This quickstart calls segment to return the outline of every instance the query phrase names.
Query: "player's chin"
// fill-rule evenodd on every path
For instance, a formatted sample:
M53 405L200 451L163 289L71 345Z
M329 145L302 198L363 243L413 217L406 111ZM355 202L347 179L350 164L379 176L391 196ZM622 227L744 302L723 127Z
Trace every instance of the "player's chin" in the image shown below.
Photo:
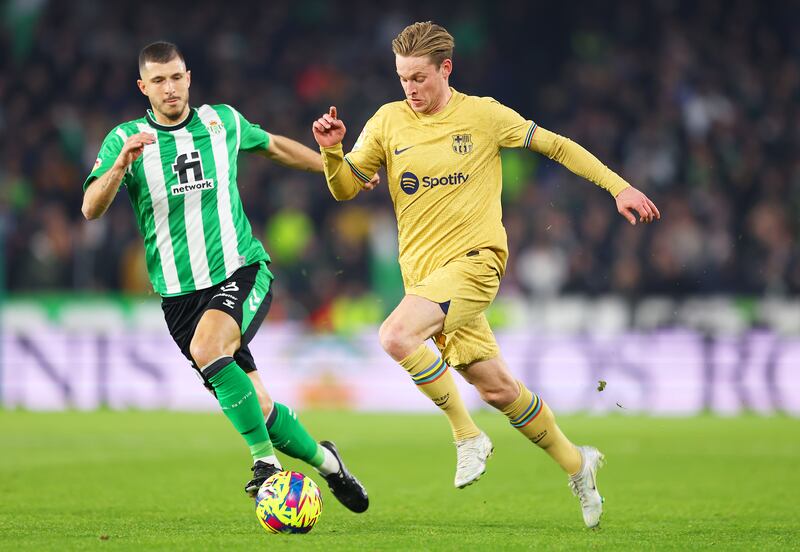
M177 102L171 103L165 102L161 107L162 111L167 117L171 118L179 116L184 111L186 103L184 102Z

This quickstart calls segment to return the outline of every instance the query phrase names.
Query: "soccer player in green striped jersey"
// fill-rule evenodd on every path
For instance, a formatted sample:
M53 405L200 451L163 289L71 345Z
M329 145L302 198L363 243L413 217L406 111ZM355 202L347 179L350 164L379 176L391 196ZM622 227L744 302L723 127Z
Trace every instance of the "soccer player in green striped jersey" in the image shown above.
M369 507L365 488L347 471L333 443L314 441L290 408L272 401L258 375L248 344L268 312L272 297L268 253L253 235L237 189L237 161L240 151L257 153L287 167L322 173L321 155L293 140L267 132L246 120L236 109L227 105L189 106L190 73L176 45L157 41L140 52L138 87L152 105L144 117L118 125L106 136L95 164L84 184L83 213L88 220L103 216L121 186L126 187L145 246L148 272L155 291L162 296L162 306L170 334L219 402L224 413L247 443L254 461L253 477L244 489L253 497L262 482L282 468L273 448L313 465L328 482L333 494L349 509L361 513Z

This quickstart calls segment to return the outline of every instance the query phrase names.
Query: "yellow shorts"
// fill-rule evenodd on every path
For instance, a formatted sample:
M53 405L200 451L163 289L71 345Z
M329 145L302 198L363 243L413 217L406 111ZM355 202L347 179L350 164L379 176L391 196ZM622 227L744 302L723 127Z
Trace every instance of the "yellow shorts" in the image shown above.
M492 251L484 249L459 258L436 270L419 282L406 288L407 294L420 296L441 305L446 315L442 333L434 336L434 340L447 364L457 369L475 362L492 358L499 354L499 348L484 313L498 292L502 263Z

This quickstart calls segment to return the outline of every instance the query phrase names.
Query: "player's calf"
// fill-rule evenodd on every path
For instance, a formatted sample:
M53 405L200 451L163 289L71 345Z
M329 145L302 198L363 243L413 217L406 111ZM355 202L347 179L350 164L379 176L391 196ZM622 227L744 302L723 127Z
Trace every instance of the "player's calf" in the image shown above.
M518 398L501 411L509 418L510 424L532 442L544 450L569 474L574 474L581 468L581 456L579 451L566 437L556 423L554 414L547 404L537 395L533 393L521 382L517 382L519 393Z

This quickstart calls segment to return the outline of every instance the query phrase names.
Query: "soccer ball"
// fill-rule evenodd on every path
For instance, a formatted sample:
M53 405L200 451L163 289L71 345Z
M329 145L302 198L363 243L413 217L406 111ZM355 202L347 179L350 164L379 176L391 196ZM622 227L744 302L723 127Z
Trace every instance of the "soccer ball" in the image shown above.
M275 474L267 479L259 488L256 498L256 516L263 527L270 533L306 533L310 531L320 517L322 506L322 498L320 489L312 479L297 472L285 470Z

